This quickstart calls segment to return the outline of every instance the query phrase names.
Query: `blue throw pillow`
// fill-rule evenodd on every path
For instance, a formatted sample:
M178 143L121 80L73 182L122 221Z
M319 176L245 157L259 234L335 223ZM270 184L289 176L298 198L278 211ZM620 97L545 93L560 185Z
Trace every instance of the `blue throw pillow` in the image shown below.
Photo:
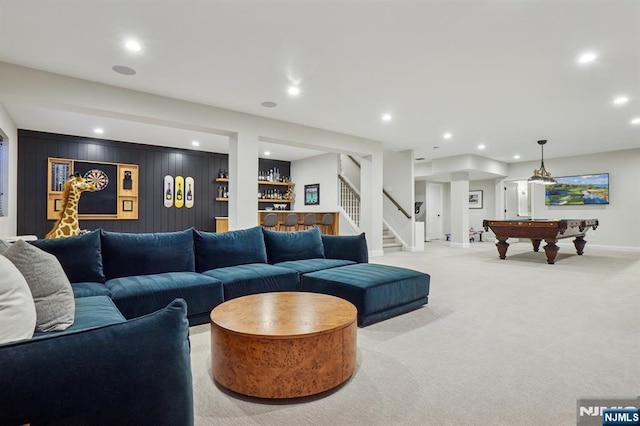
M289 232L285 232L271 231L263 229L264 236L269 262L273 264L281 262L325 257L323 245L320 232L318 228L313 228L305 231Z
M125 233L101 231L102 250L104 271L107 279L111 279L129 276L157 274L171 272L195 272L192 228L183 231L152 233Z
M34 241L30 241L31 244L55 256L58 260L71 283L82 282L96 282L105 283L101 250L100 230L96 230L86 234L64 238L50 239L42 239Z
M322 235L322 240L324 247L325 257L332 259L338 259L349 260L360 263L368 263L368 250L365 235L365 233L360 233L362 234L351 236Z
M196 272L202 272L216 268L255 263L267 263L267 254L261 227L254 227L248 229L232 231L221 233L213 233L194 230L195 262Z

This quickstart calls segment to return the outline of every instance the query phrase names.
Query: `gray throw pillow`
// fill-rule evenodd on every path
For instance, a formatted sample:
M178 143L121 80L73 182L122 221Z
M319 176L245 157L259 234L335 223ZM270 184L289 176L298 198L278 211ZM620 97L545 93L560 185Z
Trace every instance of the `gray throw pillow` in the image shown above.
M9 247L9 246L5 241L1 240L0 241L0 254L4 253Z
M73 324L75 312L75 303L71 285L59 262L56 257L22 240L18 240L2 254L12 262L25 278L33 296L37 316L36 331L59 331L64 330Z

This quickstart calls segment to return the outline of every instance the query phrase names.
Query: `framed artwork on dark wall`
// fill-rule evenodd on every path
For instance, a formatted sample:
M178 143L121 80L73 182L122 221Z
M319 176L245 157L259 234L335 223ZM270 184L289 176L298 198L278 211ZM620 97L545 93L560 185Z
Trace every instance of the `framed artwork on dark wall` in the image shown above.
M319 184L310 184L304 186L304 205L319 205L320 203Z

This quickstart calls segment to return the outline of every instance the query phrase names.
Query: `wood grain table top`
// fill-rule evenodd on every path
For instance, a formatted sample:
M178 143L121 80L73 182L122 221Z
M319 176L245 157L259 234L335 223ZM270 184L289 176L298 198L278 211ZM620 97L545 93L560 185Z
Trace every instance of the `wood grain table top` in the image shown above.
M234 333L242 335L267 338L271 339L288 338L295 336L309 336L343 328L357 320L357 310L354 305L343 299L333 296L322 294L303 292L274 292L250 295L232 299L219 305L213 309L210 316L211 322L217 326Z

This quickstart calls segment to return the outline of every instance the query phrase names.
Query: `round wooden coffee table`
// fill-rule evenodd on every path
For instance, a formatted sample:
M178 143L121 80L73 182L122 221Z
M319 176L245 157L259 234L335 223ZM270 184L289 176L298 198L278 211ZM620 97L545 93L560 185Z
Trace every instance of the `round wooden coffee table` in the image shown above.
M337 297L321 294L301 292L275 292L251 295L229 300L214 308L210 315L211 331L211 358L213 378L224 387L241 394L265 398L294 398L316 394L333 388L346 381L353 373L356 361L357 310L351 303Z

